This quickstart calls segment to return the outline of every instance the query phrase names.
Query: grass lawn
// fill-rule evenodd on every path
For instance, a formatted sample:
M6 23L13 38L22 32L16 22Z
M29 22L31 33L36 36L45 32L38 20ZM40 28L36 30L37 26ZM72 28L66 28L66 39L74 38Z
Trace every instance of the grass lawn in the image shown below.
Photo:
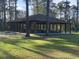
M37 35L31 35L31 37L29 38L25 38L21 35L12 35L4 37L0 37L0 59L79 59L79 34L76 34L72 35L53 35L46 37L41 36Z

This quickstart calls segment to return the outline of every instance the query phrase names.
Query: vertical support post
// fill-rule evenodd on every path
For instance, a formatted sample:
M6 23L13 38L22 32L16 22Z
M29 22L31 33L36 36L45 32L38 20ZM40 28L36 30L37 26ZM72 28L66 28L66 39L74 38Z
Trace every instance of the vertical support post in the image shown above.
M65 35L66 33L66 22L65 24Z
M55 31L54 24L53 22L53 33Z
M43 33L44 31L44 22L43 24Z
M38 23L36 23L36 31L37 33L38 29L37 26L38 28Z
M70 24L70 35L71 33L71 22Z
M21 33L21 23L19 23L19 28Z
M38 24L38 33L39 31L39 22Z
M56 23L56 32L58 32L58 25Z
M53 29L53 24L51 24L51 33Z
M20 31L19 24L18 22L18 33Z
M61 30L62 27L62 24L60 22L60 32L62 32L62 28Z
M17 30L17 23L15 21L16 25L16 32Z
M17 23L17 33L19 30L19 23Z
M35 21L35 26L34 24L35 30L33 31L37 32L37 23Z
M22 29L22 23L20 23L20 33Z
M49 22L49 28L48 26L49 29L49 33L50 31L51 24Z
M40 33L41 31L41 22L40 24Z
M39 22L38 27L39 27L38 32L40 32L40 24Z
M14 30L13 31L15 32L15 21L13 26Z
M22 33L24 29L23 24L22 22Z
M35 32L37 32L37 24L35 22Z
M54 32L54 22L52 25L52 32Z

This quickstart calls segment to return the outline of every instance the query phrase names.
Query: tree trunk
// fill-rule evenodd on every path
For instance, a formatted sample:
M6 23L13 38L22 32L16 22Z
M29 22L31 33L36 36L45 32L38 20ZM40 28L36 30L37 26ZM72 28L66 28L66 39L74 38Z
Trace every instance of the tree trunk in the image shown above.
M30 33L29 22L29 6L28 1L30 0L26 0L26 37L30 37Z
M51 1L47 0L47 20L46 31L47 36L49 33L49 19L48 21L49 17L49 10L50 4L49 6L50 2Z
M78 17L79 13L78 15L78 11L79 7L78 9L79 5L78 2L79 4L78 0L77 1L77 15L76 26L76 33L78 30Z
M4 32L6 28L6 13L5 2L7 1L3 0L3 7L4 11L3 9L4 13L4 23L3 21L4 27Z
M38 0L36 0L36 5L37 13L38 15Z
M60 20L61 18L61 9L60 11Z
M17 6L17 0L15 0L15 20L17 20L17 14L16 10Z
M10 4L10 0L9 1L9 18L11 22L11 11Z

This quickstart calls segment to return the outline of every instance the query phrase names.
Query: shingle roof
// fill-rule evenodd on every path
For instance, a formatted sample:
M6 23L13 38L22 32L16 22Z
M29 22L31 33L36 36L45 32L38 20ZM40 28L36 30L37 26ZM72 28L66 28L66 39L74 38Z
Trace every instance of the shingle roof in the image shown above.
M35 22L33 21L38 22L45 22L58 23L68 23L64 20L61 20L54 17L49 17L45 15L41 14L36 14L38 15L33 15L29 16L29 21L31 21ZM20 19L12 21L10 22L23 22L24 21L25 23L26 19L24 18L20 18Z
M45 15L41 14L36 15L30 16L29 20L31 20L32 22L32 20L36 21L47 22L66 22L64 20L60 20L54 17L49 17Z

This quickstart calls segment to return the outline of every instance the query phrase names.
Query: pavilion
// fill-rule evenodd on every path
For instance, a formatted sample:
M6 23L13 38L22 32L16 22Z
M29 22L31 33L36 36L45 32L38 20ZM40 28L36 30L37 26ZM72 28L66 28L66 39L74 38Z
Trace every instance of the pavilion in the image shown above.
M47 28L50 30L48 30L50 34L51 33L68 33L66 32L71 33L71 25L70 21L61 20L54 17L47 17L46 15L40 14L36 14L38 15L33 15L29 16L30 30L31 33L45 33ZM23 32L25 32L27 30L26 27L26 19L25 18L21 18L17 20L8 21L7 24L8 27L6 28L10 31ZM47 25L47 23L48 23L48 24ZM48 26L49 27L47 27L47 26Z

